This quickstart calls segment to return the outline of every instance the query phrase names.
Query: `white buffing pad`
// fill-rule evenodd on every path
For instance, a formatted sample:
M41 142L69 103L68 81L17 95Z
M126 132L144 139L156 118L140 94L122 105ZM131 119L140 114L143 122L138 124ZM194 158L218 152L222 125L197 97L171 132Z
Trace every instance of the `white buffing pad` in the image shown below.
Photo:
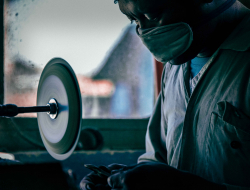
M49 114L45 113L37 113L37 116L40 134L43 142L47 150L51 156L58 160L64 160L70 156L74 150L77 144L79 137L81 129L82 111L82 104L80 91L77 79L73 70L69 64L64 60L60 58L54 58L48 62L43 71L40 78L37 95L37 106L44 106L48 104L51 99L55 99L57 103L58 108L58 112L56 118L52 119Z

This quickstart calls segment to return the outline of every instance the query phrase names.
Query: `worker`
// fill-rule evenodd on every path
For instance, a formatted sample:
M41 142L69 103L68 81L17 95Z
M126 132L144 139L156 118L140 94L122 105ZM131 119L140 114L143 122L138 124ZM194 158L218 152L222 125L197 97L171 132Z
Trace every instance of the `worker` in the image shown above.
M122 13L137 24L136 32L141 39L157 60L164 64L161 91L148 125L146 136L146 153L140 156L137 165L129 166L113 164L102 169L113 170L111 176L105 179L93 173L88 174L82 181L80 185L82 189L144 190L149 189L155 190L188 189L243 189L250 189L250 10L236 0L118 0L119 7Z

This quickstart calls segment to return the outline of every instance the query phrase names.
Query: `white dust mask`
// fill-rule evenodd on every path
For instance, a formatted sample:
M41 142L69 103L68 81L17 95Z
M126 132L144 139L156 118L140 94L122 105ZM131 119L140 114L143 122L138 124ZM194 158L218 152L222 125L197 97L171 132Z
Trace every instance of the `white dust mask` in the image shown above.
M180 56L182 54L189 48L193 40L193 32L191 28L188 24L183 22L167 25L146 29L140 29L137 25L136 31L138 35L141 39L144 44L150 51L154 55L155 59L163 63L165 63ZM237 0L228 0L217 8L197 21L197 23L192 26L193 30L200 27L212 19L216 17L233 5Z
M193 33L189 25L185 23L182 22L178 23L156 27L148 29L140 29L138 26L136 30L138 35L141 39L144 44L150 51L154 56L156 60L165 63L171 60L176 58L186 51L190 46L193 40Z

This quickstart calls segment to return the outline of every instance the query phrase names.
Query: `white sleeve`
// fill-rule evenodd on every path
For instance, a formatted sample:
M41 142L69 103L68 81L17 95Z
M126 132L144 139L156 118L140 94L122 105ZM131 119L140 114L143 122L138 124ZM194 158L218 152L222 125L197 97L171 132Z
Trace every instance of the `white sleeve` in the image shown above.
M157 161L165 163L167 163L166 157L167 159L167 153L166 146L163 146L163 142L161 140L161 93L158 97L154 110L150 119L149 122L146 134L146 140L145 138L146 144L146 153L142 155L138 158L138 163L143 162L153 161Z

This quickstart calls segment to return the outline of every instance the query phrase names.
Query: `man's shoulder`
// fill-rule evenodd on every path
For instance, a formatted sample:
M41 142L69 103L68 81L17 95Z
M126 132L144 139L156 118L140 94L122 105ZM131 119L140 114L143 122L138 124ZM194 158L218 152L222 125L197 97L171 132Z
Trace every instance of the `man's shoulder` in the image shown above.
M246 15L236 27L226 40L224 42L221 46L220 49L229 49L237 51L245 51L249 50L250 46L250 14L248 15Z

